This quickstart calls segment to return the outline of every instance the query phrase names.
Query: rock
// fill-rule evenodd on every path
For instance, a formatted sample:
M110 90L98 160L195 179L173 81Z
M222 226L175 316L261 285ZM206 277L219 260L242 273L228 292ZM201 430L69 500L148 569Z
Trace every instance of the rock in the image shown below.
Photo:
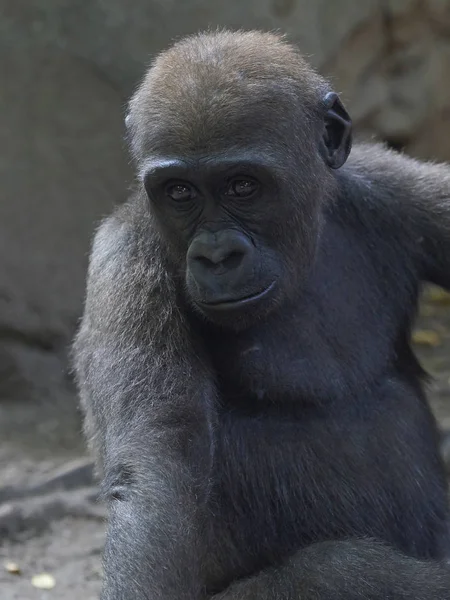
M94 472L94 464L89 460L84 458L75 460L61 466L42 476L40 480L31 485L25 486L12 486L14 485L0 487L0 504L14 500L35 496L47 494L59 491L66 491L95 485Z
M39 589L48 590L53 589L56 584L55 578L51 574L45 573L42 573L35 575L31 578L31 582L33 586Z
M0 206L0 437L3 442L40 434L44 446L55 440L65 450L78 443L80 427L73 387L68 374L67 351L80 314L84 294L87 253L96 222L125 197L129 173L123 146L121 95L99 75L94 66L57 48L17 44L13 52L4 47L0 51L0 67L2 74L2 93L0 97L0 143L4 150L0 164L1 199ZM22 402L28 403L30 410L24 412Z
M21 574L21 570L19 565L14 562L8 561L4 563L4 567L7 572L13 575L19 575Z
M32 497L0 505L0 541L24 539L31 536L39 535L50 527L54 522L69 516L73 518L98 520L103 521L106 516L106 506L97 502L98 490L94 488L79 488L81 489L62 492L55 492L47 495Z
M346 99L359 129L367 135L376 135L421 156L448 159L450 152L447 142L448 112L450 108L450 84L448 79L450 50L450 0L427 0L423 2L412 0L315 0L272 0L262 3L258 0L217 0L213 3L208 0L172 0L163 3L157 0L109 0L81 0L69 2L62 0L31 0L25 4L9 2L0 26L0 34L4 29L4 37L15 39L20 31L27 40L49 41L95 66L100 78L105 78L126 96L130 94L152 56L165 47L175 38L213 25L248 28L279 29L286 32L296 41L316 66L331 76Z

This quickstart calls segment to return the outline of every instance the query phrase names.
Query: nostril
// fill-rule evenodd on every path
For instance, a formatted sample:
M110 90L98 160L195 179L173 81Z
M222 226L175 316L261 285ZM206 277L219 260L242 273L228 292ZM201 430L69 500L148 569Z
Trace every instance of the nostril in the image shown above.
M199 264L201 267L209 269L214 267L215 263L210 259L204 256L198 256L194 259L197 264Z
M222 266L230 270L238 267L242 261L244 255L242 252L238 251L234 251L224 258L222 262Z

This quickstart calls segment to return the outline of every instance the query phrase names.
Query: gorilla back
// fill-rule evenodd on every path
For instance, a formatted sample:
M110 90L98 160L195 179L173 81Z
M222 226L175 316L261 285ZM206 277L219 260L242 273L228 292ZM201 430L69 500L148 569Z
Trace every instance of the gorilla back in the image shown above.
M98 229L91 254L85 311L73 352L88 436L96 456L109 509L103 600L185 599L258 600L417 600L450 598L446 482L437 444L436 426L422 390L422 372L410 348L410 332L422 280L450 286L450 171L447 166L422 163L372 144L351 147L351 120L339 98L292 46L273 34L227 31L187 37L157 58L130 103L127 124L137 174L136 193Z

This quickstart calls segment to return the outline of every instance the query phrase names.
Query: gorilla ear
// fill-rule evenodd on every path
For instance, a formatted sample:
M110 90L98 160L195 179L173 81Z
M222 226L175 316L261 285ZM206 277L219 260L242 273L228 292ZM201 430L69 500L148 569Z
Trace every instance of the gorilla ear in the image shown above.
M130 126L131 117L129 112L127 112L127 114L125 116L124 121L126 129L128 130Z
M325 130L321 146L321 153L327 165L333 169L338 169L345 163L350 153L352 145L352 124L351 119L339 98L337 94L333 92L328 92L324 99L324 104L326 112L325 117Z

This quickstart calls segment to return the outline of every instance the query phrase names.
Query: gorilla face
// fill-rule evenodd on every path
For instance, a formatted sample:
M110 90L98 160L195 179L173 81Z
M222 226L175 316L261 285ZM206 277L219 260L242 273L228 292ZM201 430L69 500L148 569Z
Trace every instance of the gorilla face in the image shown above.
M313 264L320 226L323 203L335 181L329 168L337 168L345 162L351 147L350 120L336 95L319 88L292 88L292 78L277 80L239 71L233 75L236 80L232 86L222 64L204 65L199 73L194 60L192 77L185 81L186 64L155 65L133 99L127 119L132 147L152 213L156 219L166 248L183 277L185 294L191 306L209 320L233 328L241 328L266 315L286 299L298 293Z
M224 324L245 318L255 318L270 310L282 293L284 272L283 260L276 244L276 229L273 218L279 200L280 188L275 171L261 160L246 160L235 157L225 160L209 156L207 160L177 160L158 163L148 169L144 178L144 185L154 211L168 239L172 240L182 257L186 292L189 302L208 319Z

